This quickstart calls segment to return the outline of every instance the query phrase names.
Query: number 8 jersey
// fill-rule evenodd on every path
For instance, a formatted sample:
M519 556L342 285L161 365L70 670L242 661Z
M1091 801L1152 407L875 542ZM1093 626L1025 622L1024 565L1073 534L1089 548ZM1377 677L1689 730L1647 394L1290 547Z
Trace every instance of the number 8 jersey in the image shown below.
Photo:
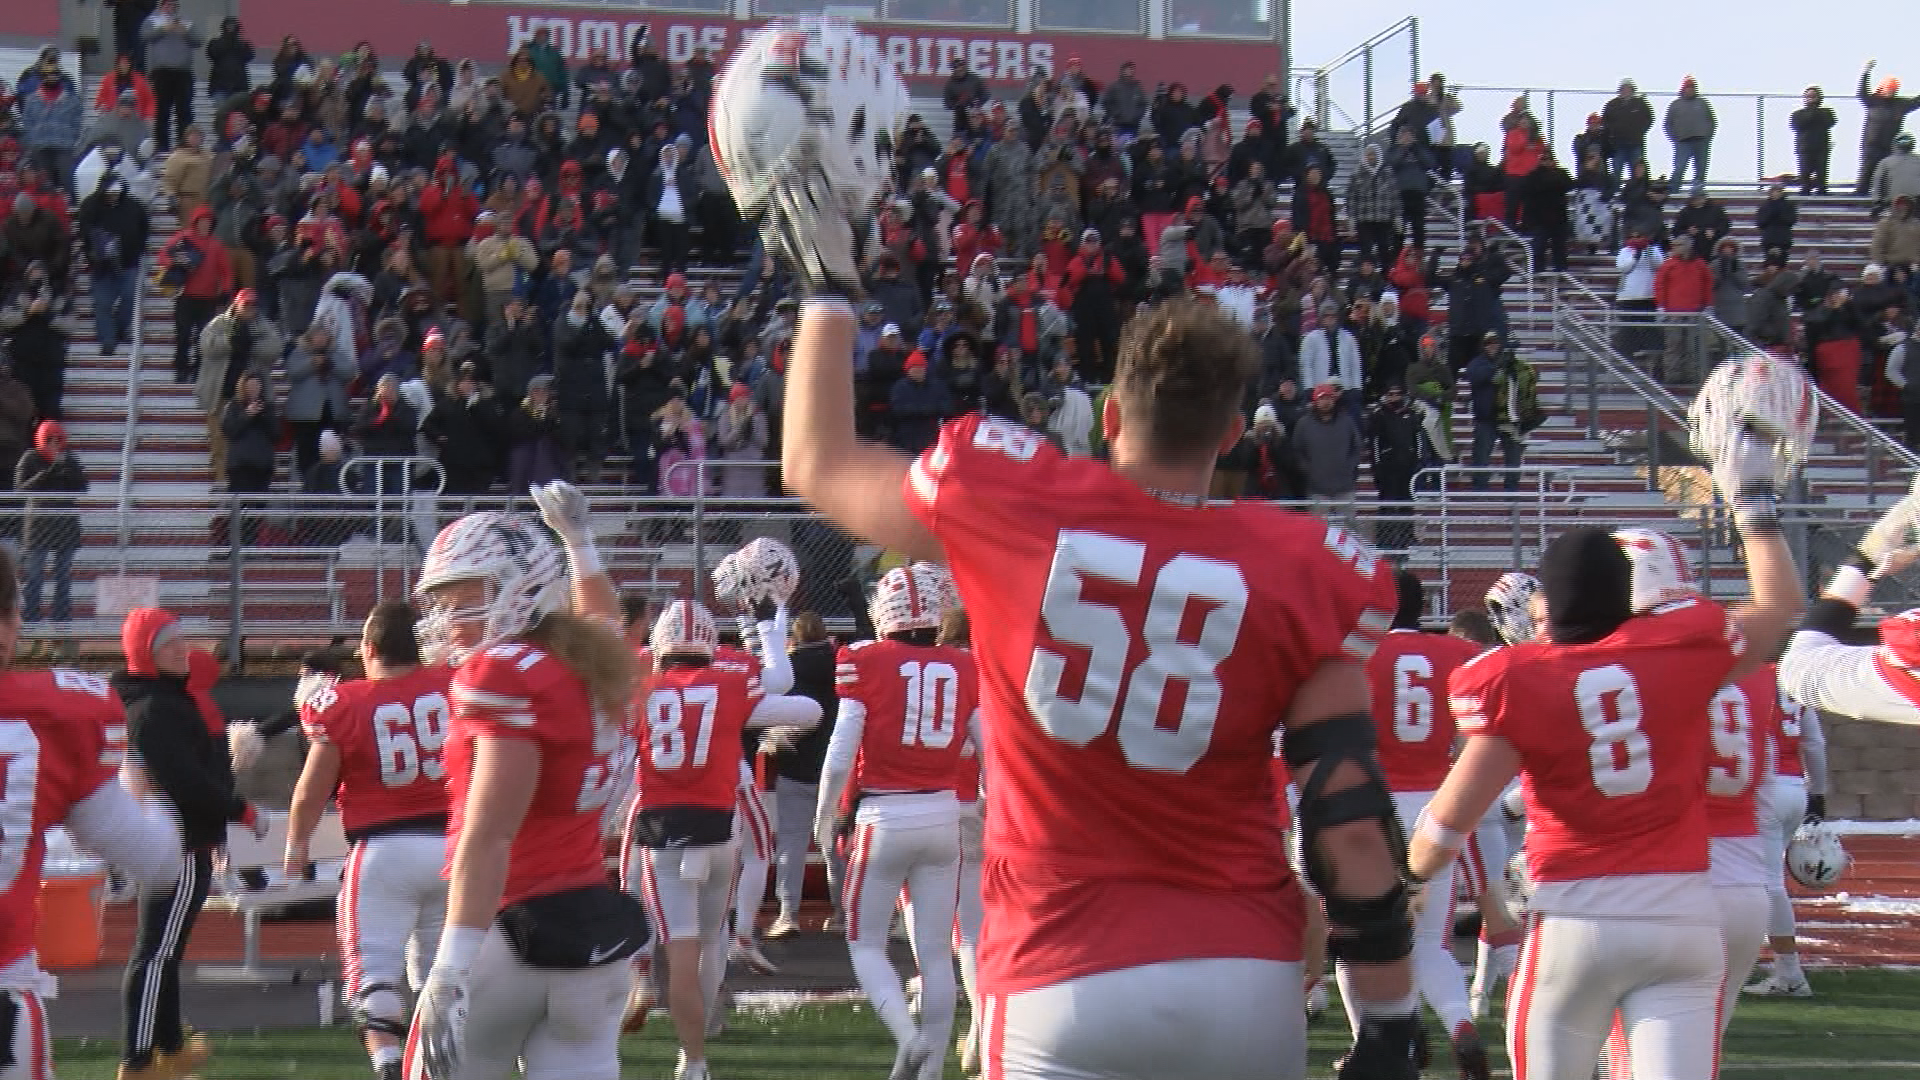
M1193 507L1157 497L1100 463L1068 458L1022 425L974 416L952 422L908 474L905 502L941 543L971 620L980 691L987 812L979 968L986 994L1012 994L1092 974L1185 959L1234 958L1298 962L1303 909L1274 820L1272 737L1302 684L1328 662L1365 662L1388 627L1396 599L1391 578L1372 554L1338 528L1261 503Z
M1504 736L1520 755L1528 831L1525 846L1528 873L1537 886L1529 908L1548 914L1594 916L1689 914L1704 901L1708 918L1719 919L1709 892L1662 892L1649 875L1696 875L1702 887L1709 867L1707 784L1712 751L1710 706L1746 646L1723 607L1698 598L1672 602L1630 619L1599 642L1579 645L1531 644L1491 650L1458 669L1449 684L1453 711L1461 734ZM1697 882L1668 878L1667 883L1684 890ZM1637 882L1599 881L1635 877Z
M332 744L340 754L337 794L344 829L350 840L405 828L416 829L438 823L434 831L444 831L448 812L448 798L441 752L447 736L451 710L448 695L454 669L443 666L425 666L395 678L341 682L316 690L302 713L302 729L310 740Z

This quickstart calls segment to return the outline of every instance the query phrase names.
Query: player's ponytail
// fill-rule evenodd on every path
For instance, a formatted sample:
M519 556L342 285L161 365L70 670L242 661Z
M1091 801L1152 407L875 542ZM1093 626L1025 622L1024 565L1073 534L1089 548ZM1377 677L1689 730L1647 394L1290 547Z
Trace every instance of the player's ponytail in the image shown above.
M558 613L545 616L524 635L525 642L544 648L584 682L598 713L610 720L624 718L631 704L635 679L635 660L631 646L616 632L600 620Z

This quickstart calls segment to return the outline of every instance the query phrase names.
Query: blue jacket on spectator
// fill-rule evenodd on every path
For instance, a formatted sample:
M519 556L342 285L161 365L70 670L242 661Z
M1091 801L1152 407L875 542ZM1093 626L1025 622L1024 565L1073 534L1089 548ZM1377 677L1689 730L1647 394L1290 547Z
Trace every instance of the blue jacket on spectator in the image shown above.
M1483 350L1476 353L1465 369L1469 387L1472 414L1475 424L1496 424L1498 415L1495 387L1496 361Z
M79 95L68 89L50 102L38 91L20 98L22 145L29 152L42 148L55 148L67 151L75 151L81 138L84 115Z
M368 349L359 362L360 375L363 386L369 388L375 385L383 375L392 374L403 382L415 377L418 372L418 365L414 354L400 347L386 348L377 343Z
M894 430L893 443L907 453L918 455L933 445L937 438L939 425L952 411L951 395L945 383L930 372L924 381L904 376L895 382L890 393L891 418Z

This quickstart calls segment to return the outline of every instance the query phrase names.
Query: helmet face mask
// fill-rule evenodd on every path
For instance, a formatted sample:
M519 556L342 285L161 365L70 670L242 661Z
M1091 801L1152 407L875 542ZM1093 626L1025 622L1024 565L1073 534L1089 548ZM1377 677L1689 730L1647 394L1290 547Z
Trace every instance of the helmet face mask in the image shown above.
M429 551L414 591L423 603L424 615L415 627L425 662L457 664L495 644L523 634L548 614L561 610L568 600L566 560L544 531L523 518L502 512L481 512L464 516L442 530Z

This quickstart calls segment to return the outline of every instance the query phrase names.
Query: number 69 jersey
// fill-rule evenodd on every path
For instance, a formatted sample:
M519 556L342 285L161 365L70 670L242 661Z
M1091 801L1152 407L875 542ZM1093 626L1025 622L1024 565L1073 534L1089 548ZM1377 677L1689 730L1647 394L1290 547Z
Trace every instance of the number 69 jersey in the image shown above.
M1710 707L1746 645L1723 607L1697 597L1670 603L1628 620L1604 640L1582 645L1530 644L1487 651L1455 672L1450 687L1453 712L1462 734L1504 736L1520 755L1528 831L1525 845L1528 873L1537 886L1530 908L1550 914L1605 916L1700 914L1692 909L1704 897L1707 917L1717 920L1710 893L1659 895L1644 880L1645 875L1699 875L1703 886L1708 866L1707 782L1712 753ZM1642 877L1638 887L1608 887L1597 880Z
M941 543L971 620L979 677L987 802L980 974L988 994L1010 994L1075 977L1188 958L1299 959L1301 905L1274 820L1272 738L1300 686L1326 663L1366 661L1387 629L1396 598L1391 578L1374 556L1340 529L1261 503L1193 507L1156 497L1100 463L1066 458L1026 427L974 415L952 422L909 473L904 500Z
M396 678L342 682L316 690L303 711L302 728L309 740L330 743L341 755L337 791L343 828L351 839L403 823L423 823L437 816L443 823L448 811L446 774L441 758L451 713L448 692L455 671L443 665L425 666Z

